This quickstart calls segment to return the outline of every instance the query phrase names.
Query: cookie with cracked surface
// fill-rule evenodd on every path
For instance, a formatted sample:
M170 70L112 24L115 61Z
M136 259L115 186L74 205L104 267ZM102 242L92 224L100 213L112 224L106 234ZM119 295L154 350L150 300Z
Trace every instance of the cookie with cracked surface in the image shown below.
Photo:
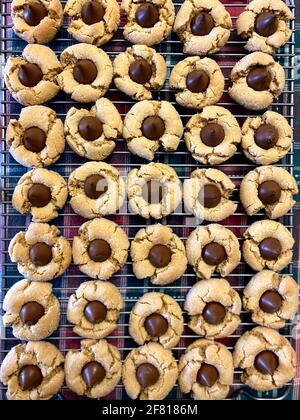
M227 42L230 36L230 31L232 27L232 21L230 15L219 0L185 0L177 14L174 25L174 30L184 44L184 53L194 55L205 55L212 54L220 50Z
M245 47L247 51L261 51L265 53L271 54L275 53L276 49L287 43L291 36L292 31L289 27L289 23L293 18L292 12L286 4L280 0L252 0L246 7L244 12L240 14L236 22L238 35L247 40Z
M241 376L242 382L254 389L262 392L280 388L293 379L296 373L296 353L287 339L275 330L263 327L257 327L247 332L237 341L233 355L234 363L235 368L240 368L245 371Z
M127 179L127 191L130 207L133 212L147 219L151 218L160 219L174 212L181 202L182 198L181 183L174 169L165 164L159 163L151 163L146 165L142 165L139 169L136 168L129 172Z
M84 338L99 339L103 338L107 336L116 329L120 312L124 305L122 297L117 288L111 282L97 281L86 281L70 296L67 309L67 318L70 323L74 325L73 331L77 334Z
M29 43L45 44L51 41L55 36L62 25L63 17L63 11L61 3L59 0L13 0L12 3L11 8L13 27L14 32L21 38L25 40Z
M178 369L176 361L172 354L171 350L166 349L160 344L155 342L151 342L140 347L133 349L127 356L123 364L122 377L126 392L131 399L150 400L162 400L167 396L174 386L176 382L178 374Z
M253 270L258 271L265 269L276 271L280 271L288 265L292 261L293 255L293 247L295 242L291 234L287 228L278 222L271 220L262 220L254 223L245 231L244 236L245 240L243 244L243 256L246 262Z
M22 56L9 57L5 65L4 78L6 86L15 100L25 106L42 104L50 100L57 95L60 89L58 83L57 78L62 69L60 63L55 54L50 48L43 45L32 44L26 46L23 51Z
M298 193L298 187L295 178L286 170L284 168L272 166L261 166L248 173L243 179L240 188L240 196L241 202L247 214L253 216L263 209L270 219L277 219L289 212L296 203L292 196Z
M198 282L191 288L186 297L184 307L190 317L189 328L197 334L203 337L218 339L229 336L236 331L240 323L240 314L242 306L241 300L238 293L230 286L229 282L224 279L215 278L208 280L202 280Z
M168 37L171 32L175 17L175 8L172 0L123 0L121 6L122 10L126 13L127 19L123 34L128 41L134 44L143 44L149 46L158 44Z
M210 279L215 272L219 273L223 277L224 277L231 273L238 265L241 259L241 255L240 251L239 242L233 232L221 225L217 224L210 224L210 225L198 227L189 236L186 243L186 249L188 261L193 268L197 276L202 279Z
M69 388L78 395L82 396L86 396L90 398L101 398L111 393L118 383L121 377L122 369L121 357L118 349L110 344L104 339L98 341L85 339L81 341L81 350L69 350L65 359L65 373L66 383Z
M104 96L107 91L112 80L113 70L111 62L106 52L94 45L83 43L79 43L66 48L61 55L61 59L62 71L57 78L60 88L66 93L70 95L73 100L84 103L93 102Z
M120 9L117 0L68 0L64 10L64 14L71 19L68 29L68 33L72 35L78 42L82 42L99 46L106 44L114 35L118 28L120 21Z
M5 313L3 317L3 322L4 326L12 326L13 335L20 340L30 340L35 341L44 339L51 335L58 327L60 319L60 307L58 299L52 293L52 285L49 283L42 283L34 282L24 279L14 284L8 291L5 296L3 303L3 309Z
M222 72L217 62L209 58L202 58L195 56L197 57L188 57L176 64L173 68L170 76L169 83L170 88L176 90L176 101L183 107L195 109L201 109L207 106L213 105L219 101L223 94L225 84L225 80Z
M241 140L241 130L235 117L225 108L218 106L208 106L203 109L201 113L193 115L188 122L185 129L184 137L187 148L191 152L194 159L204 164L216 165L225 162L234 155Z
M170 296L162 293L154 292L143 294L143 296L135 303L130 313L129 324L129 332L131 336L139 345L143 345L148 341L157 341L165 348L171 349L177 345L183 332L184 322L181 309L178 303Z
M262 116L252 117L248 117L244 123L242 129L242 146L245 156L256 164L263 165L269 165L277 162L285 156L290 150L292 143L292 129L287 120L282 115L272 111L267 111Z
M125 184L118 170L109 164L102 162L87 162L73 171L70 175L68 184L70 196L70 204L74 212L88 219L113 214L122 207L125 199Z
M273 57L268 54L261 52L254 52L244 57L238 62L236 63L231 72L231 86L229 87L228 92L232 99L247 109L254 110L263 110L272 104L274 100L278 98L284 88L285 82L285 72L282 66L278 63L274 61Z
M51 165L57 161L63 152L65 147L63 124L52 109L43 106L38 105L27 107L22 109L18 119L10 119L6 133L6 140L9 147L9 152L18 163L27 167L43 167Z
M181 357L178 364L179 374L178 382L181 390L184 394L190 393L195 400L221 400L226 398L229 392L230 386L233 382L234 367L233 366L233 358L231 352L222 344L212 340L198 339L189 346Z
M58 211L64 207L68 196L68 190L67 185L63 177L59 173L42 168L38 168L25 173L20 179L14 190L12 198L12 203L16 210L22 214L31 214L33 222L47 222L57 217L58 215Z
M60 232L56 226L52 226L45 223L31 223L25 232L21 231L14 236L10 242L8 251L11 261L17 263L17 270L26 278L33 281L48 281L60 276L66 271L71 262L71 247L69 243L64 237L60 236Z
M234 213L238 205L229 199L232 194L235 186L228 176L220 170L210 168L208 169L198 169L191 173L191 178L184 180L183 191L184 204L187 211L199 219L213 222L217 222L225 219Z
M290 276L285 274L281 275L269 270L263 270L252 277L250 281L244 289L243 304L245 310L251 312L252 319L255 323L266 327L278 329L283 328L287 320L293 320L297 312L298 306L298 286L294 279Z
M116 57L113 64L114 72L114 82L117 88L132 98L139 101L152 99L152 91L159 91L163 86L166 78L167 68L166 63L162 55L156 52L155 50L144 45L134 45Z
M183 134L183 127L181 119L178 113L173 105L166 101L143 101L134 105L127 114L124 121L123 137L127 141L128 149L132 153L150 161L154 159L155 153L161 145L166 152L172 152L177 150L181 138Z
M149 277L152 283L156 285L164 285L169 284L180 278L186 270L187 266L187 261L185 248L183 242L173 232L169 227L159 224L147 226L146 228L139 230L131 244L131 256L133 263L133 272L138 279L144 279Z
M109 99L105 98L101 98L96 101L96 105L89 110L85 109L80 109L73 107L67 112L64 128L66 139L72 150L80 156L97 161L101 161L105 159L112 153L115 148L117 138L122 135L123 125L122 119L117 109Z
M64 372L61 366L64 362L64 358L60 351L54 345L47 342L38 341L36 342L29 342L25 344L19 344L11 349L4 359L1 366L0 375L1 382L9 387L6 394L8 400L48 400L56 394L62 386L64 381Z
M123 267L127 260L129 245L129 240L124 230L115 223L109 220L102 218L96 218L83 224L80 228L77 236L74 237L73 244L73 257L74 263L78 265L80 270L88 276L94 279L107 280Z

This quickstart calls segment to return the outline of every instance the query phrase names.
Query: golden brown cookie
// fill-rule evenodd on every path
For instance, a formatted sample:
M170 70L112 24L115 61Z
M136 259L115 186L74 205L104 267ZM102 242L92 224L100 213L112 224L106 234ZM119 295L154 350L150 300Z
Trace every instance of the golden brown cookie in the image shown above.
M296 353L287 339L275 330L263 327L257 327L247 332L237 341L233 355L235 368L242 368L244 372L241 377L242 382L254 389L258 391L268 391L282 387L287 383L293 379L296 373Z
M280 167L272 166L261 166L248 173L243 179L240 188L240 196L241 202L247 214L252 216L258 213L259 211L264 210L270 219L277 219L289 212L296 203L292 196L298 193L298 187L295 178L286 170Z

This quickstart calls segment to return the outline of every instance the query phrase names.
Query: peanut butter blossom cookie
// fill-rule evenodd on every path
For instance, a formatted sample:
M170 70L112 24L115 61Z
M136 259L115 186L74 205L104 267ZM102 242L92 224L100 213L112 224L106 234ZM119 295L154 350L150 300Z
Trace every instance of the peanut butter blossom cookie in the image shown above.
M265 269L276 271L280 271L288 265L292 261L293 253L294 240L291 234L287 228L278 222L271 220L262 220L254 223L245 231L244 236L245 240L243 244L243 255L245 260L253 270L258 271Z
M252 117L248 117L244 123L242 129L242 145L243 151L247 158L257 164L265 165L269 165L277 162L285 156L290 150L292 143L292 129L287 120L282 115L272 111L267 111L262 116Z
M241 140L241 131L238 123L235 117L225 108L218 106L206 106L200 114L196 114L191 117L186 126L184 137L187 148L191 152L194 159L204 164L216 165L224 162L234 155Z
M58 78L58 82L61 88L65 93L70 94L72 99L76 101L85 103L90 102L94 102L106 94L112 79L113 70L111 62L108 56L102 49L98 48L94 45L83 43L70 46L62 52L61 57L62 71Z
M153 292L144 294L134 305L130 313L129 324L129 332L131 336L139 345L143 345L146 341L157 341L165 348L172 348L177 345L183 332L184 322L181 309L177 302L172 297L162 293Z
M97 45L95 46L100 46L106 43L111 39L118 28L120 21L120 11L119 6L116 0L68 0L64 10L65 15L72 19L68 27L68 31L77 41Z
M74 211L78 214L86 218L91 218L113 214L123 205L125 197L125 185L117 169L112 166L102 162L88 162L76 169L70 174L69 181L69 190L71 197L70 204Z
M191 173L191 178L184 181L184 186L183 190L184 202L187 211L200 219L215 222L224 220L235 212L237 208L237 204L233 202L230 198L234 190L235 186L228 176L220 170L210 168L208 169L198 169Z
M244 308L251 312L253 321L257 324L272 328L283 328L287 320L293 320L297 312L298 306L298 286L294 279L290 276L285 274L281 275L269 270L264 270L254 275L244 290L243 303Z
M136 100L145 100L152 99L152 91L156 91L162 88L166 78L167 66L163 56L156 52L155 50L144 45L134 45L133 47L129 48L124 52L118 55L115 59L113 64L114 70L114 83L119 90Z
M156 152L161 145L166 152L171 152L177 150L181 138L183 134L183 127L181 119L178 113L173 105L166 101L151 101L145 100L134 105L130 110L126 116L124 122L123 136L127 142L129 151L147 160L153 160Z
M96 105L89 110L83 108L80 109L73 107L68 111L65 122L64 128L66 139L68 143L75 153L88 159L99 161L106 159L113 151L115 147L115 141L122 133L123 123L120 115L117 109L109 99L105 98L101 98L96 101Z
M16 210L23 214L30 213L34 222L46 222L55 218L58 216L58 210L63 208L66 202L68 195L67 185L63 177L56 172L41 168L38 168L24 174L19 180L12 197L12 203Z
M177 380L178 372L177 363L170 350L166 349L159 343L151 342L140 347L133 349L126 358L123 365L122 378L126 391L130 398L134 399L149 400L162 400L167 396L174 386Z
M182 197L181 184L179 179L174 169L167 165L160 163L151 163L146 165L142 165L139 169L134 169L128 174L127 181L127 191L130 209L135 213L147 219L151 218L160 219L174 212L181 202Z
M112 392L120 380L122 372L122 367L120 354L118 349L110 344L105 340L81 340L81 350L71 350L66 354L65 367L65 373L67 386L78 395L84 395L90 398L98 398L103 397Z
M131 256L133 263L133 272L138 279L144 279L149 277L153 284L160 285L166 285L180 278L184 273L187 267L187 260L183 242L173 232L169 227L158 224L139 230L131 244Z
M117 288L112 284L108 282L98 281L86 281L77 289L75 293L70 296L67 309L67 318L70 323L74 325L74 332L82 337L96 339L104 338L117 328L117 322L120 312L124 305L123 300Z
M5 296L3 303L3 309L5 313L3 317L3 322L5 326L12 326L13 331L13 335L21 340L41 340L51 335L58 328L60 317L60 306L57 298L52 293L52 285L49 283L43 283L33 282L25 279L16 283L10 288Z
M8 125L6 133L6 139L9 147L9 151L15 160L22 165L28 167L41 167L50 165L56 162L64 151L65 143L63 127L63 123L52 109L42 106L37 105L28 107L22 109L18 119L11 119Z
M213 338L217 339L226 337L234 333L240 324L240 315L242 304L239 295L230 285L225 279L216 279L204 280L200 281L191 288L186 297L184 307L190 317L189 326L195 333L203 337Z
M63 274L71 263L71 248L69 243L64 237L60 236L60 232L56 226L51 226L45 223L31 223L25 232L21 231L16 234L10 242L8 251L12 262L17 263L18 271L27 279L35 281L49 281Z
M210 224L210 225L198 227L191 233L187 240L186 245L187 257L189 263L193 268L198 278L210 279L215 272L219 273L224 277L231 273L239 264L241 257L239 246L239 241L233 232L221 225L217 224Z
M284 88L285 82L285 73L283 67L279 64L268 54L260 52L254 52L244 57L238 62L234 66L231 73L231 80L232 84L228 91L230 96L239 104L250 110L261 110L266 108L271 105L274 100L278 98Z
M56 394L62 386L64 381L64 372L61 366L64 361L64 357L55 346L47 342L39 341L35 342L29 342L25 344L19 344L11 349L2 362L0 373L0 379L3 384L9 386L6 395L8 400L48 400Z
M41 45L34 44L25 46L22 56L9 57L6 63L4 75L4 79L7 87L14 99L25 106L42 104L52 99L60 90L57 80L58 74L62 71L61 66L54 52L48 47Z
M193 342L185 351L181 357L178 365L179 373L178 383L181 391L185 394L191 393L192 397L197 400L221 400L227 397L230 387L233 382L233 376L234 372L232 355L228 349L223 345L212 340L200 339Z
M242 382L254 389L258 391L269 391L274 389L281 388L287 383L293 379L296 373L296 353L287 339L275 330L263 327L257 327L252 330L247 332L237 341L233 356L235 368L242 368L244 372L241 377Z
M146 1L142 0L123 0L121 6L127 17L127 22L124 28L124 37L130 42L134 44L143 44L149 46L158 44L168 37L171 32L175 17L175 12L174 5L172 0L150 0Z
M229 38L232 25L230 14L226 10L222 3L218 0L185 0L178 13L175 20L174 30L184 44L184 52L188 54L205 55L214 53L218 51L225 45Z
M284 2L280 0L269 0L265 1L257 0L252 0L246 7L245 11L237 18L237 31L240 36L248 41L244 47L249 51L260 51L271 54L275 52L276 49L284 45L289 39L293 31L289 27L289 23L293 18L292 12Z
M77 236L74 237L73 244L73 257L74 263L78 265L80 270L88 276L95 279L107 280L115 274L126 263L128 254L129 244L128 238L123 229L113 222L103 218L99 218L84 223L80 228Z
M257 214L260 210L264 210L269 218L276 219L286 214L296 203L292 196L298 193L298 187L295 178L286 170L280 167L270 166L261 166L248 173L244 178L241 184L240 191L240 198L247 214L251 216Z
M43 44L47 43L53 39L60 28L63 20L63 11L61 3L59 0L12 0L11 9L14 32L29 43L34 43Z
M188 57L175 65L172 70L169 81L170 88L176 90L176 101L181 105L188 108L200 109L218 102L222 97L225 83L223 74L217 62L207 57L202 59L199 57Z

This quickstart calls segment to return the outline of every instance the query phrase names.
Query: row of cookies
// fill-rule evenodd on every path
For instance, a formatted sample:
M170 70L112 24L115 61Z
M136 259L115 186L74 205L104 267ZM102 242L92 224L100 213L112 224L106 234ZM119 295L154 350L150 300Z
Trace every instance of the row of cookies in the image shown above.
M80 227L78 235L74 236L72 250L68 241L60 235L58 228L44 223L31 223L25 231L18 232L12 239L9 246L9 254L12 262L17 263L18 271L27 279L40 282L52 280L62 275L67 269L71 262L72 254L74 263L79 266L80 271L92 279L108 280L123 267L127 260L130 245L128 237L123 229L112 221L102 218L86 222ZM188 261L198 277L204 279L210 279L214 273L218 273L224 277L230 274L240 263L241 257L239 242L236 236L228 229L220 225L215 224L199 227L191 233L187 240L186 247L180 238L167 226L156 224L140 229L132 240L130 249L134 275L139 279L150 279L154 285L165 285L173 282L183 276L186 271ZM294 241L289 231L284 226L277 222L269 220L254 222L244 233L243 254L245 261L253 270L258 271L265 269L280 271L292 261Z
M139 215L147 219L152 218L161 219L175 212L184 211L198 219L213 222L221 221L234 214L239 204L230 197L235 189L235 185L225 173L216 169L197 169L191 173L190 177L185 178L182 186L181 182L174 169L163 163L151 163L131 170L127 175L125 183L117 168L103 162L87 162L76 169L70 174L68 186L62 175L44 168L33 169L22 176L15 187L12 198L12 203L16 210L22 214L31 214L34 222L47 222L58 216L58 211L63 208L70 193L70 204L75 213L89 219L123 212ZM261 166L247 173L240 184L240 199L246 213L252 216L264 210L270 219L277 219L288 213L295 204L293 197L298 191L296 180L290 173L281 167L267 166Z
M185 0L181 6L175 19L175 9L172 0L123 0L121 7L126 14L127 21L124 28L124 37L133 44L144 44L149 46L160 43L169 36L174 24L174 30L184 44L184 52L188 54L206 55L219 51L228 41L232 27L232 19L220 0ZM63 13L69 19L68 32L78 41L100 46L108 42L117 30L120 23L120 9L116 0L68 0L64 10L59 0L52 0L48 2L25 0L12 0L12 13L13 27L16 34L30 43L47 43L53 39L63 23ZM284 2L280 0L266 1L252 0L238 18L236 24L238 34L247 41L245 48L250 51L260 51L272 54L289 40L292 32L288 24L293 18L292 12Z
M48 47L34 44L26 46L21 56L8 58L5 68L5 73L4 77L6 85L15 100L26 106L43 104L57 95L60 90L70 95L73 100L83 103L94 102L106 94L113 79L118 89L137 100L146 100L152 97L151 90L161 90L166 78L166 64L163 57L152 49L142 45L137 45L118 55L113 64L107 54L102 50L92 45L81 43L66 48L62 53L59 61L53 51ZM259 110L267 108L283 91L285 83L285 73L283 67L275 61L270 55L259 52L255 52L244 57L235 64L231 72L231 83L228 92L232 99L246 108L253 110ZM169 80L169 87L176 92L176 101L184 107L198 109L217 103L223 95L225 82L221 69L215 61L209 58L186 57L173 67Z
M236 332L241 322L242 301L237 291L223 278L214 278L207 280L200 280L190 289L185 298L184 308L189 318L188 327L200 337L215 339L227 338ZM4 311L3 322L6 327L11 326L15 337L21 340L43 340L51 335L57 330L60 320L60 307L58 299L52 294L52 285L47 282L35 282L27 280L21 280L13 285L8 291L4 299L3 306ZM69 297L67 309L67 320L73 326L73 332L84 338L97 339L105 338L117 328L119 316L125 305L119 290L111 282L97 281L84 281L75 292ZM252 277L243 292L243 309L251 313L253 321L261 326L277 329L283 328L289 320L293 320L297 312L298 304L298 285L291 276L285 274L281 275L273 271L263 270ZM149 341L157 341L165 348L170 349L177 346L182 336L185 326L181 308L174 298L163 293L149 292L139 298L130 311L128 327L130 335L137 344L142 345Z
M44 106L34 106L23 108L18 119L11 119L7 127L6 140L11 154L17 162L26 167L43 167L54 164L65 150L65 139L75 153L90 160L101 161L107 158L115 148L117 139L121 136L126 140L130 152L150 161L154 159L155 154L160 147L167 152L173 152L177 150L182 136L184 136L185 144L195 160L204 164L217 165L225 162L235 154L240 143L245 156L255 164L268 165L275 163L286 156L292 146L292 128L283 116L273 111L268 111L260 116L247 118L241 128L232 113L221 106L207 106L199 113L192 116L184 129L179 115L173 106L167 101L143 101L133 106L126 116L123 124L121 116L114 105L107 98L100 98L90 110L73 107L68 111L64 125L53 110Z
M112 392L122 378L127 393L132 399L153 400L161 400L166 397L178 381L181 391L186 394L190 393L193 398L200 400L218 400L226 398L234 379L234 368L242 368L241 380L247 385L259 391L269 391L283 386L296 376L296 354L287 339L274 330L263 327L256 327L240 337L235 346L233 354L222 344L212 340L198 339L188 347L177 362L171 351L155 342L151 342L132 350L122 364L120 350L103 339L98 341L89 339L81 341L81 348L69 350L65 356L51 343L40 341L17 345L11 349L1 365L0 376L2 382L8 386L7 398L11 400L47 400L59 391L65 380L68 387L77 394L93 398L100 398Z

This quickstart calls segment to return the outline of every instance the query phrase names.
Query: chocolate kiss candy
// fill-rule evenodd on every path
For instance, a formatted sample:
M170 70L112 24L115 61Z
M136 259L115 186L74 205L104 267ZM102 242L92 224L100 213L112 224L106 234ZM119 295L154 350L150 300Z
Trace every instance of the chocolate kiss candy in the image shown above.
M34 153L39 153L45 148L46 142L47 137L45 132L39 128L37 127L32 127L27 129L26 129L23 135L23 139L22 140L25 148L30 151Z
M204 363L202 363L197 375L197 382L206 387L212 387L217 381L219 377L219 375L218 371L214 366Z
M261 296L259 304L260 308L265 312L271 314L278 312L281 308L282 307L283 299L281 295L275 290L268 290Z
M153 71L152 73L152 68L148 61L144 59L137 59L130 65L129 70L129 75L131 79L135 82L139 84L144 84L150 81Z
M44 307L40 304L37 302L26 302L22 307L20 313L20 318L23 323L32 326L30 325L35 325L39 320L39 319L43 317L45 313Z
M19 71L18 76L21 83L26 87L35 87L43 78L43 74L39 66L33 63L26 63L21 65Z
M172 253L168 246L158 244L152 247L149 254L148 258L150 262L154 267L158 268L162 268L168 266L171 261L172 255Z
M86 364L83 368L81 374L86 384L89 388L91 388L97 384L102 382L106 375L106 371L105 370L101 364L95 361Z
M23 391L30 390L36 388L41 384L43 380L43 376L39 367L35 365L24 365L19 372L18 378L19 384L21 388Z
M141 365L136 369L136 376L137 380L143 388L154 385L158 380L160 375L158 369L153 365L149 363L145 363Z
M142 3L138 8L136 12L135 18L138 24L139 25L144 28L150 28L154 26L159 20L159 12L158 7L150 3Z
M32 3L25 6L24 9L23 13L23 17L25 21L28 25L33 27L38 25L44 17L48 14L47 10L42 3Z
M84 23L88 25L92 25L102 20L105 13L105 10L101 3L97 1L87 1L83 6L81 12L81 17Z
M199 12L201 13L196 14L191 21L191 31L193 35L198 36L204 36L209 34L214 27L214 21L212 17L209 13L203 12Z
M90 323L95 324L102 322L106 317L107 313L107 309L105 305L102 302L98 301L91 301L85 306L84 313L85 317Z
M153 337L159 337L165 334L167 331L169 327L168 321L161 315L157 313L153 313L147 317L144 323L144 326L147 332Z
M105 240L99 239L95 239L89 244L88 249L88 253L90 257L93 261L102 263L103 262L109 259L111 255L111 248L109 244Z
M280 255L282 251L282 246L279 240L275 238L270 237L265 239L259 244L259 248L260 252L262 258L268 261L271 261L277 259Z
M255 26L254 28L255 32L264 37L268 37L272 35L277 31L278 25L278 21L276 15L272 12L263 12L258 15L255 22Z
M256 356L254 365L257 370L261 373L267 375L273 375L279 365L279 361L277 355L271 351L266 350L260 353Z
M30 259L34 265L35 265L39 267L44 266L50 263L51 262L53 257L52 252L52 247L51 247L45 243L42 242L34 244L30 249L29 254Z

